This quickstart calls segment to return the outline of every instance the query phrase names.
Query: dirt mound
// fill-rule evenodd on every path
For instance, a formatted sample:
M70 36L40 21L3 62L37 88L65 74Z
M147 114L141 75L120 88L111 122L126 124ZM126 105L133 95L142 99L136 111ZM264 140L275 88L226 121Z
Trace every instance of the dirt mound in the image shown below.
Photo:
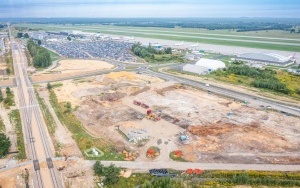
M173 85L163 88L155 90L157 93L158 94L164 96L164 93L170 91L172 91L176 89L185 89L185 86L176 84L174 85Z
M233 124L229 124L227 123L223 124L219 122L218 123L218 124L207 125L201 126L192 126L188 128L189 132L195 135L200 136L209 136L207 135L214 136L218 136L234 131L233 129L237 126Z
M141 93L148 91L150 88L151 87L147 86L137 91L130 94L130 96L135 96Z

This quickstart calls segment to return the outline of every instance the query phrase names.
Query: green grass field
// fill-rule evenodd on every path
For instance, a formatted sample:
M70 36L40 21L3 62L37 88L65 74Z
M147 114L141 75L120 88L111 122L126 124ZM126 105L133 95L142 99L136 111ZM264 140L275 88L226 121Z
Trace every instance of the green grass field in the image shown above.
M61 57L60 56L52 51L47 49L47 50L50 54L50 57L52 62L57 60Z
M10 121L14 127L15 132L17 137L17 144L18 152L17 159L20 160L26 159L26 155L24 139L23 134L21 119L19 110L13 110L8 114Z
M195 42L211 44L216 44L232 46L237 46L255 48L300 52L300 34L292 34L287 31L274 31L244 32L240 32L221 30L213 30L215 31L201 29L171 28L151 28L129 27L108 26L98 25L57 25L35 24L19 24L15 26L21 27L25 27L35 29L39 29L56 31L61 30L77 30L107 34L123 35L130 36L170 40L179 41Z

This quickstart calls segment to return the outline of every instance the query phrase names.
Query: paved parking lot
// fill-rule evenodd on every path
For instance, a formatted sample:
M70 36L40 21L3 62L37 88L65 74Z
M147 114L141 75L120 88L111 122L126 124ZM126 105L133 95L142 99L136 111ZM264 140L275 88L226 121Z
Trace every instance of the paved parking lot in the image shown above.
M48 42L46 41L42 43L45 47L57 52L61 55L65 57L72 58L80 58L84 59L91 58L108 58L121 61L135 62L136 58L130 53L130 49L132 45L132 43L122 41L106 40L101 40L97 41L82 42L78 41L66 42L61 41L57 42Z

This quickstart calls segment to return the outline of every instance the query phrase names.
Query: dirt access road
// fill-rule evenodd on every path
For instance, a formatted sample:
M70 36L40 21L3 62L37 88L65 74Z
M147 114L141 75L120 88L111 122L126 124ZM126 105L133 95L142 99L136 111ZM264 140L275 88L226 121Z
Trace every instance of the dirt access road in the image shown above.
M208 163L203 163L181 162L145 162L123 161L102 161L100 162L106 166L107 166L111 164L115 164L117 166L130 169L133 169L137 171L145 172L149 170L149 169L158 168L158 169L163 168L181 170L185 170L189 168L193 168L191 169L197 168L207 170L246 170L269 171L299 171L300 167L300 165L285 165L263 164L230 164ZM96 161L85 161L89 164L88 165L92 166Z

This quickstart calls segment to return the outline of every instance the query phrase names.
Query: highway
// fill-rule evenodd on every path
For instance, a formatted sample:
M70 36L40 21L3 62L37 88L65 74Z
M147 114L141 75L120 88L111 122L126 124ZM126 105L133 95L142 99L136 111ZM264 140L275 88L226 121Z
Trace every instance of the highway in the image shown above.
M13 62L18 95L23 132L25 140L25 145L27 153L27 157L33 162L33 168L31 168L31 174L29 184L33 187L44 188L49 187L58 188L62 187L62 183L52 162L53 153L51 150L51 141L49 138L45 129L45 123L42 115L34 92L34 88L28 77L26 67L27 69L27 61L26 57L19 44L11 37L11 32L10 34L10 40L13 57ZM46 166L44 163L46 161ZM43 163L40 163L41 160Z

